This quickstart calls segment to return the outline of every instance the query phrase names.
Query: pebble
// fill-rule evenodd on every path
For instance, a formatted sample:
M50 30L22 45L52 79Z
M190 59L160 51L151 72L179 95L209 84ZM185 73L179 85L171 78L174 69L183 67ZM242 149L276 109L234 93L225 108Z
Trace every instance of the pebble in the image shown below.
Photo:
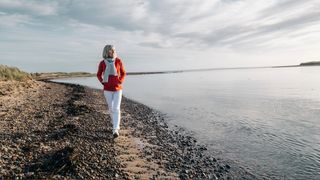
M210 179L213 180L218 180L218 177L214 174L212 175L211 175Z

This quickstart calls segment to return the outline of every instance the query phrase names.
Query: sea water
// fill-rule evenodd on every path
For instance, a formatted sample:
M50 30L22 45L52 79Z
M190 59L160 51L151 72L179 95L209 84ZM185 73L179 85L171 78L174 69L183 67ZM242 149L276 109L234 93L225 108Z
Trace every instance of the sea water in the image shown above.
M244 168L259 177L282 179L320 179L320 67L293 67L289 68L270 68L215 70L211 71L177 73L127 76L123 92L125 96L149 106L166 114L169 124L180 126L192 132L199 141L207 145L210 152L215 156L232 161L236 165ZM96 78L73 78L55 81L76 83L102 89Z

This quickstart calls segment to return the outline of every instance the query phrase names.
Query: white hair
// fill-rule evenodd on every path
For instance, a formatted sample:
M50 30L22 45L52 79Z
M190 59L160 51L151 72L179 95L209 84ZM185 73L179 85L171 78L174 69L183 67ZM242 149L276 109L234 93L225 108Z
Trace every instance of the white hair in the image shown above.
M110 49L111 51L111 48L114 52L113 57L114 59L116 57L115 46L113 45L106 45L103 50L102 56L104 59L108 58L108 53Z

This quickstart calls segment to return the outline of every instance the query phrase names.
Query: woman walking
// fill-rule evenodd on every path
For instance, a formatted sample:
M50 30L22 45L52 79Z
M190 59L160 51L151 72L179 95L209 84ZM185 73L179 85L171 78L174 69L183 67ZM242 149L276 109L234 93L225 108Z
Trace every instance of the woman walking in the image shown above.
M99 64L97 75L98 80L100 81L103 86L104 94L110 114L112 120L113 128L113 137L116 138L119 136L121 112L120 111L120 107L122 95L122 84L124 81L126 74L123 64L120 58L116 54L115 47L112 45L106 45L103 50L102 56L103 58Z

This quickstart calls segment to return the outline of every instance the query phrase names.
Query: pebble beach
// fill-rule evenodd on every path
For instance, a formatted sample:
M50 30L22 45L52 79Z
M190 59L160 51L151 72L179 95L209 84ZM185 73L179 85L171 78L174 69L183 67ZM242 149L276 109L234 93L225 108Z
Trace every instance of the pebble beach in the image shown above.
M121 106L121 125L120 136L114 140L112 133L112 126L102 91L84 86L43 81L30 80L25 82L9 81L2 81L0 87L0 177L12 179L254 179L254 176L243 170L238 169L207 153L207 148L190 135L183 129L178 127L169 128L165 119L162 114L144 105L124 97Z

